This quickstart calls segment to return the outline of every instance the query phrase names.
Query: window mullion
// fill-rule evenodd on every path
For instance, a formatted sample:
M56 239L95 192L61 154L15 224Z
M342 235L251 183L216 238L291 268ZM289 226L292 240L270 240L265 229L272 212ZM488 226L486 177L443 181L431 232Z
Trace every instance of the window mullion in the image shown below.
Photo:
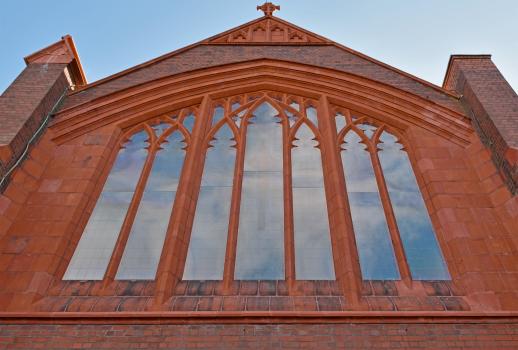
M368 150L370 154L382 204L390 234L402 281L403 280L409 287L411 284L411 276L408 264L405 255L395 216L390 199L387 186L378 156L376 146L372 144L368 144Z
M360 299L361 285L361 276L358 253L356 247L349 205L344 177L344 173L337 142L335 121L327 98L324 94L319 100L317 111L317 117L319 121L319 130L321 134L321 149L324 178L324 183L330 221L330 229L334 264L336 277L352 309L361 309Z
M152 137L147 157L143 167L127 212L108 266L105 275L104 282L104 286L106 286L114 280L118 268L127 242L130 234L133 223L135 219L138 208L144 192L147 181L151 172L152 167L158 148L156 141Z
M189 245L190 229L193 220L196 203L193 193L197 193L201 179L201 173L203 165L199 166L201 148L205 139L208 115L211 111L212 101L209 95L205 95L195 115L194 125L188 141L186 152L169 222L167 228L166 235L156 274L155 305L159 305L172 295L177 282L181 280Z
M292 148L290 134L290 129L287 117L281 109L280 114L282 119L281 123L283 130L283 170L284 212L284 229L285 271L285 278L291 291L295 288L296 273L295 270L295 250L294 231L293 200L292 177L292 169L291 154Z
M242 189L246 143L246 137L249 115L253 109L254 104L248 111L243 118L236 143L236 150L235 167L230 210L225 261L223 278L224 290L227 294L231 289L234 278L237 249L237 239L239 224L239 219Z

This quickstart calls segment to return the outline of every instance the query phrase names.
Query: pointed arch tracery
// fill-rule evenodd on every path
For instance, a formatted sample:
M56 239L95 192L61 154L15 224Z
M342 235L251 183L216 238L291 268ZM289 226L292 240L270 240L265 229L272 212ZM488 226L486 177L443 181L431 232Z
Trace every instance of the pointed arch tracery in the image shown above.
M125 206L119 206L118 222L112 223L111 241L103 241L104 254L97 267L79 277L74 269L78 261L86 261L78 251L100 237L91 234L97 224L97 212L103 212L105 197L109 199L110 177L118 173L118 156L66 273L64 279L154 279L161 257L166 235L170 235L171 213L187 148L196 141L201 145L194 157L202 161L199 167L200 184L184 183L188 187L195 187L193 219L186 219L187 232L184 262L179 261L180 279L221 280L228 284L237 279L334 280L341 261L333 236L348 234L331 227L327 209L331 199L324 172L332 160L323 156L322 139L331 135L323 129L330 122L326 119L335 115L336 134L336 151L341 157L347 193L348 209L352 218L352 227L363 279L448 279L449 276L407 154L398 130L371 118L341 107L334 108L330 115L322 115L321 101L286 93L260 91L211 101L206 123L193 135L195 109L184 109L173 116L165 116L134 126L125 134L120 151L138 149L132 166L139 175L128 184ZM267 158L276 162L258 168L260 157L269 151L276 154ZM157 169L163 169L171 181L164 185ZM406 168L403 182L412 184L401 187L401 168ZM259 190L261 181L267 190ZM368 171L354 174L360 168ZM262 128L264 122L265 131L253 132Z

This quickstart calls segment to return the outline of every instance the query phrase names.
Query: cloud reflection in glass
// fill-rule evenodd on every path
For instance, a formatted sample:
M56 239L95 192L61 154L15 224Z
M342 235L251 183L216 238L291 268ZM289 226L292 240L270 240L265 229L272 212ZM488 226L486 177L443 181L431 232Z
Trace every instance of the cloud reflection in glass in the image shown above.
M297 140L293 143L296 147L292 148L292 178L294 222L295 256L296 278L300 280L334 280L335 278L331 247L328 218L323 179L321 155L317 147L318 142L314 140L314 134L306 124L301 124L296 135Z
M277 112L269 103L264 102L254 112L255 116L248 122L247 129L246 148L244 164L236 263L235 278L242 280L269 280L284 279L284 237L283 178L282 127L277 116Z
M370 156L357 133L351 130L346 134L344 148L341 153L351 213L363 280L392 280L400 278L391 240L374 173Z
M180 131L175 131L166 138L157 152L135 219L115 278L121 280L127 279L138 280L154 279L162 250L167 228L169 222L182 168L185 152L183 148L185 147L184 138Z
M201 186L189 246L183 277L184 280L222 280L223 274L231 200L236 151L234 146L233 134L229 126L225 123L216 134L207 152ZM214 115L213 125L223 117L223 110L218 107Z

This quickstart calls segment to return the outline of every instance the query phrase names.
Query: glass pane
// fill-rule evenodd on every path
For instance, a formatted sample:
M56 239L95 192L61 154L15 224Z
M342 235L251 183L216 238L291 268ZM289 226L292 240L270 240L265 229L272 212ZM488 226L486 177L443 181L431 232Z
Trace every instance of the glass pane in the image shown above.
M159 136L162 135L162 133L171 127L171 124L163 122L160 122L152 126L153 130L154 130L157 137L161 137Z
M213 126L217 124L220 120L224 118L224 109L221 107L216 107L213 114L212 123Z
M346 125L346 120L345 116L340 113L337 113L335 117L335 120L337 132L340 132Z
M346 135L344 149L341 154L344 169L346 184L360 262L363 279L370 280L378 280L399 279L399 275L388 228L377 186L370 156L364 145L360 143L361 139L356 133L351 131Z
M269 103L262 103L255 112L255 116L248 126L244 167L237 251L235 274L235 279L260 279L267 280L284 279L284 244L283 179L282 126L278 123L277 112Z
M133 135L119 152L99 198L86 226L63 279L68 280L101 280L104 276L128 208L130 203L144 163L148 153L146 149L148 136L144 130Z
M223 274L232 190L236 149L230 146L236 143L231 140L233 135L228 125L224 124L215 136L216 140L212 142L213 147L208 148L200 192L198 200L186 263L183 276L183 280L222 280Z
M318 127L318 123L317 112L315 108L313 107L310 107L306 108L306 115L309 120L316 126Z
M317 143L312 132L306 125L302 124L296 135L299 140L294 144L298 147L292 148L292 178L294 223L296 277L300 280L335 280L328 220L327 207L325 197L320 150L315 147Z
M370 139L371 139L373 135L377 128L376 126L371 125L364 123L362 124L358 124L357 127L361 130L362 130L365 135Z
M292 113L288 110L286 110L285 113L288 119L288 121L290 128L295 124L298 118L294 113Z
M157 152L149 178L141 201L117 272L116 279L128 279L132 280L143 279L154 279L165 239L166 232L169 222L185 154L183 141L184 137L180 132L176 131L167 137L166 141L161 145L162 149Z
M188 114L184 119L182 125L190 132L188 133L192 133L194 125L195 119L193 114Z
M407 155L395 137L387 132L383 132L380 138L382 142L378 145L380 149L378 154L388 188L391 201L396 218L405 253L413 280L446 280L450 278L435 235L429 216Z

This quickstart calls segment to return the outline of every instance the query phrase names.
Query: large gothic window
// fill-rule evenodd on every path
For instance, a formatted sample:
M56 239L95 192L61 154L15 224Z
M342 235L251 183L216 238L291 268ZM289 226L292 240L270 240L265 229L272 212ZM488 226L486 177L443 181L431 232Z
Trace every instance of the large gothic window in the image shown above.
M224 279L225 269L232 279L243 280L270 280L285 279L288 275L297 279L335 279L323 178L322 163L318 140L319 136L316 109L291 100L286 96L276 99L266 95L258 95L239 102L228 100L217 105L213 112L210 131L206 139L207 150L202 180L184 272L183 279Z
M161 253L181 172L185 151L185 143L192 129L194 117L186 111L182 111L178 114L142 125L124 142L118 154L95 207L83 233L63 279L68 280L103 280L109 265L115 266L117 279L154 279Z
M193 109L186 109L139 124L125 134L112 167L63 278L67 280L154 280L159 266L175 273L178 280L223 280L226 286L235 280L335 280L335 270L345 261L343 253L355 257L354 245L347 253L339 247L346 234L355 243L362 279L367 280L444 280L450 277L406 149L391 128L366 116L359 117L347 109L337 107L330 115L321 115L326 109L313 99L278 93L260 92L210 101L195 131ZM338 214L353 225L331 225ZM173 211L178 196L182 204ZM334 179L324 172L335 171ZM328 207L334 210L328 216Z

